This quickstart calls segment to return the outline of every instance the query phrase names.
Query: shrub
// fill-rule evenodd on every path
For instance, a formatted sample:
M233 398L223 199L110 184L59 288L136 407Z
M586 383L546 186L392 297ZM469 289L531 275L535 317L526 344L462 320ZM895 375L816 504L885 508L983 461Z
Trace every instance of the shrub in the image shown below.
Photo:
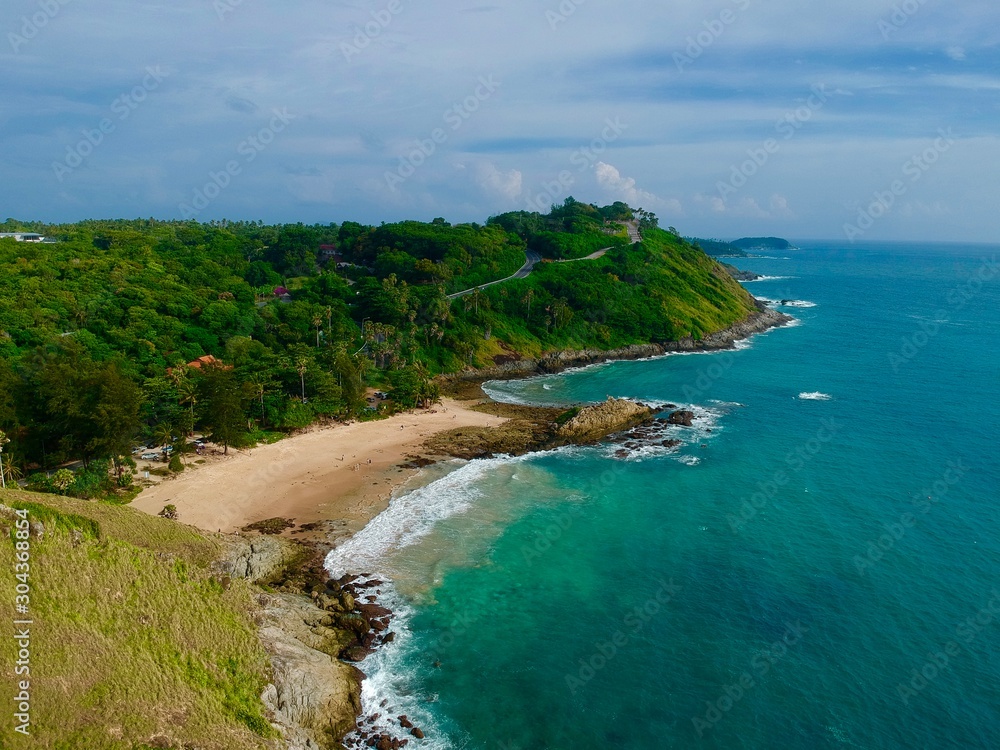
M172 504L167 504L159 513L158 515L167 519L176 520L178 516L178 514L176 506Z
M185 468L178 455L173 455L168 463L168 467L171 472L178 473L182 472Z

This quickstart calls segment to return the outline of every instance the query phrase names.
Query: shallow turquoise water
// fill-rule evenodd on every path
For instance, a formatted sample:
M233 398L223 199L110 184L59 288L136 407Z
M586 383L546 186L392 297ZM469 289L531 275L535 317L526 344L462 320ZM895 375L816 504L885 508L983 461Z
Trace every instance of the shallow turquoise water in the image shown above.
M1000 746L1000 514L996 508L1000 478L994 446L999 413L1000 267L983 262L1000 254L992 247L804 244L785 259L752 258L736 264L777 278L747 285L756 296L801 303L783 308L801 323L757 337L741 351L610 364L554 376L490 386L496 398L553 403L600 400L610 395L696 406L696 427L671 431L686 442L676 451L643 445L621 459L612 447L576 448L518 459L474 462L399 501L359 536L330 556L333 568L374 568L393 579L401 617L398 641L367 663L366 702L387 696L429 730L422 747L489 748L983 748Z

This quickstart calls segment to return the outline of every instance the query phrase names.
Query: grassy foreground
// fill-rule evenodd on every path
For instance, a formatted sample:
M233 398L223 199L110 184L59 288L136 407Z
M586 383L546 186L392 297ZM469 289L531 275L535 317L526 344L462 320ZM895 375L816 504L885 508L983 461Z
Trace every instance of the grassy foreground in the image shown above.
M12 707L18 691L14 671L18 646L10 634L14 627L16 594L14 516L0 513L0 619L1 704L5 709L0 720L0 748L102 749L107 748L265 748L276 735L266 719L259 696L268 681L269 661L252 624L253 588L243 580L217 581L207 569L219 549L216 543L177 523L147 516L129 508L17 491L0 491L0 504L27 510L30 522L44 524L43 537L30 537L30 655L31 737L16 733Z

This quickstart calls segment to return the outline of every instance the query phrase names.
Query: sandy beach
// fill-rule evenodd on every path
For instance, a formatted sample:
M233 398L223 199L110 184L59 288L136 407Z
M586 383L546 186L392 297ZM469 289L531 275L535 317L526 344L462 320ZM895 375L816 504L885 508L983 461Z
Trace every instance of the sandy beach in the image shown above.
M156 515L168 504L176 505L179 521L209 531L234 532L251 523L275 517L291 519L299 525L325 521L341 521L345 532L355 532L387 506L393 489L411 477L417 470L399 468L420 451L423 443L432 434L460 427L496 426L506 420L469 409L447 397L429 411L420 410L372 422L358 422L318 429L274 443L212 459L208 464L187 469L183 474L144 490L130 505L141 511Z

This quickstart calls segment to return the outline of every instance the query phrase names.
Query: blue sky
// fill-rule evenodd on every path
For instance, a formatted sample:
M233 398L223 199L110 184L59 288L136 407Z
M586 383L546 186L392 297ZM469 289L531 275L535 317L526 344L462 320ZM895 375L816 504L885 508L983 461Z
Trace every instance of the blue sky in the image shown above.
M923 0L640 2L633 0L510 0L501 4L463 0L321 2L317 0L10 0L1 11L0 206L4 217L58 221L111 217L137 217L376 223L407 218L481 222L494 213L561 202L567 195L601 204L619 200L647 208L685 234L716 237L768 234L797 238L997 241L1000 236L1000 139L1000 7L986 2Z

